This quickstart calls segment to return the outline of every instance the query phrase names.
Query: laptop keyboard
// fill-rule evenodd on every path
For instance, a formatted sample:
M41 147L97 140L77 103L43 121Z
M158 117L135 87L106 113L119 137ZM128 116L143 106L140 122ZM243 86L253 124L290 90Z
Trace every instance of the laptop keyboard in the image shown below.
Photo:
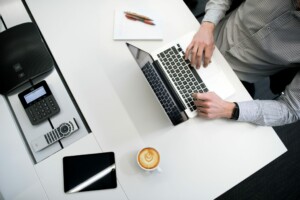
M190 64L189 60L184 60L184 53L182 49L179 44L170 48L157 55L161 62L178 90L183 98L186 104L189 108L192 113L197 108L194 104L192 94L195 93L201 93L209 91L206 86L195 70Z
M159 76L156 71L150 63L147 63L142 69L143 72L150 85L151 86L166 112L169 117L174 125L178 124L183 121L183 116L182 118L181 112L179 108L171 97L171 95L166 88L166 87L163 82L159 77Z

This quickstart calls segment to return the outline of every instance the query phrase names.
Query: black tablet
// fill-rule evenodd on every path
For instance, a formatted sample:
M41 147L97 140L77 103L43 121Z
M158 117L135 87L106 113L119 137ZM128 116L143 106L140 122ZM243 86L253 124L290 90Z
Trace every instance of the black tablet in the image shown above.
M116 174L115 160L113 152L107 152L105 153L90 154L84 155L69 156L63 158L63 164L64 186L64 191L67 193L72 193L86 191L106 189L115 188L117 187Z

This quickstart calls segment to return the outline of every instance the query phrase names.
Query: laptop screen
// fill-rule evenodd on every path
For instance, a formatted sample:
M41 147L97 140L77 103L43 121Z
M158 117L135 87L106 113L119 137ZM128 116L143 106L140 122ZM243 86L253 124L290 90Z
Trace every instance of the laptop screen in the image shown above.
M152 64L154 61L150 54L132 45L128 43L126 43L131 53L135 59L137 63L141 69L148 63Z

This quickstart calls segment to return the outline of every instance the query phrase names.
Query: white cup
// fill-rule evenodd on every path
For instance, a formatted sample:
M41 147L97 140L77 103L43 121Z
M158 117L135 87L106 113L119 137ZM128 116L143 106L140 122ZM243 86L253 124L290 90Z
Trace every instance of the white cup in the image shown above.
M138 151L137 156L137 162L141 169L142 169L148 172L156 171L160 172L162 171L160 167L159 168L160 158L160 154L155 148L151 147L146 147Z

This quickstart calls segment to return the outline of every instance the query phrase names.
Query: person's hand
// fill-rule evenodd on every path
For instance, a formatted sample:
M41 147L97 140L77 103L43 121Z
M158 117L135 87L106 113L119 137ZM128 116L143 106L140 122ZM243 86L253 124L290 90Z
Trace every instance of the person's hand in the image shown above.
M199 31L194 35L193 39L187 48L185 54L185 59L187 60L191 53L191 65L194 66L198 69L200 68L202 62L202 58L204 61L204 65L203 66L205 67L210 63L214 48L214 39L213 34L215 25L213 23L207 22L203 22L200 27ZM204 55L204 59L203 58Z
M213 92L208 92L206 93L195 93L192 95L194 99L194 103L197 107L197 111L199 116L210 119L219 118L231 118L233 110L235 106L234 102L229 102L225 101L218 96L218 95Z

